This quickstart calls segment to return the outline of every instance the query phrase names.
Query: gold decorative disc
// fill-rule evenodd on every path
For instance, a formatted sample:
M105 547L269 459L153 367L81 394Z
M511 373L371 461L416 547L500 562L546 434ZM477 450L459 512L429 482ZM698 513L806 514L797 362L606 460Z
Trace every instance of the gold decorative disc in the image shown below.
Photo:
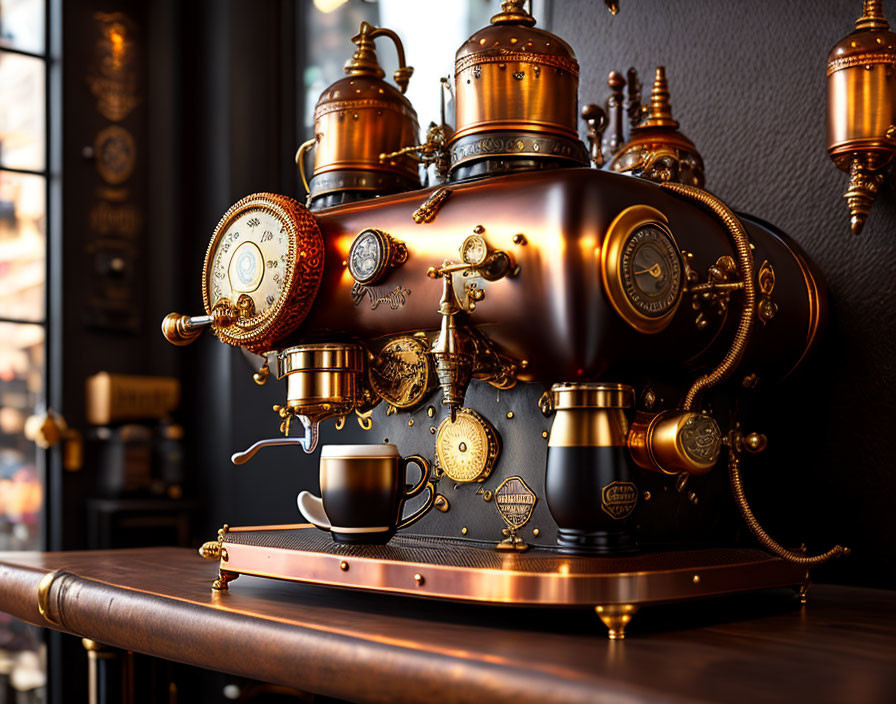
M369 378L370 386L377 395L396 408L409 409L423 401L432 389L433 376L431 372L431 362L427 354L428 346L425 339L407 336L403 336L389 340L370 365Z
M482 416L468 408L461 408L454 423L448 417L440 424L436 439L436 457L443 472L452 480L459 483L480 482L488 478L496 464L500 450L499 438L493 426Z

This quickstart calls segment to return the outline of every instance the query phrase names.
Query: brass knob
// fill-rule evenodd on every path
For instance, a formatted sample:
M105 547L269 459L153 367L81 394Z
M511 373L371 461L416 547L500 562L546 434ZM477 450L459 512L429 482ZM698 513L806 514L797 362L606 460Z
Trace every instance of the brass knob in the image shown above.
M759 453L766 449L768 443L767 438L765 435L757 433L751 433L743 437L742 441L744 450L752 454Z
M163 336L172 344L179 346L184 346L189 344L195 340L201 333L204 326L209 324L213 321L211 316L200 316L192 317L187 315L176 313L169 313L163 320L161 326ZM204 324L193 323L200 318L209 318Z

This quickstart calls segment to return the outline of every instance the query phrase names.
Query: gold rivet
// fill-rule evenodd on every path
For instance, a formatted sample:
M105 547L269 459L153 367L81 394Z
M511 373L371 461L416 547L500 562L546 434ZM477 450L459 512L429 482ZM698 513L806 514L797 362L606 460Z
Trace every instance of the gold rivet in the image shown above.
M412 418L408 420L408 425L409 427L413 427L414 423L414 419Z
M523 246L527 244L527 239L524 234L518 233L513 236L512 240L514 244Z
M423 585L425 580L424 579L423 575L419 573L415 573L414 575L414 579L416 583L419 587Z
M520 366L523 369L527 368L529 364L528 360L524 360L526 359L522 360L521 359Z
M514 415L513 411L508 411L506 415L507 419L511 419L515 416Z
M427 414L430 418L434 417L435 413L435 409L432 405L427 408Z
M339 565L340 570L344 571L348 571L349 570L349 566L347 562L345 561L341 561Z
M538 536L540 534L540 530L538 528L534 528L533 530L533 534L534 536Z
M466 527L462 527L461 532L464 535L466 535L468 531L468 528Z
M478 225L474 227L473 232L477 234L482 234L485 230L484 226L480 225Z
M343 260L342 265L343 267L347 267L348 266L348 262L347 260Z
M548 431L543 431L542 433L542 437L544 438L548 438Z
M700 577L698 574L694 574L692 578L693 583L696 584L700 583L701 578Z
M431 434L435 434L437 430L435 426L431 426L430 428L430 432Z
M645 490L642 495L642 499L646 502L651 500L652 496L650 492Z

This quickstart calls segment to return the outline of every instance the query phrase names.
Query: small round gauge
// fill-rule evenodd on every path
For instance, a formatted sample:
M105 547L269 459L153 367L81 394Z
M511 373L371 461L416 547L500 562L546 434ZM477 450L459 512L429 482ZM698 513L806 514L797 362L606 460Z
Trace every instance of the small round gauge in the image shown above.
M203 274L203 297L207 313L223 309L230 314L230 325L215 326L216 333L223 341L253 350L263 349L298 325L309 310L321 278L323 266L323 240L313 216L297 202L283 196L262 193L248 196L230 208L218 224L207 252Z
M641 314L653 318L664 316L678 301L682 283L682 266L681 257L669 233L659 224L649 224L636 229L624 243L621 255L621 276L624 290L629 300Z
M358 234L351 245L347 261L349 272L357 283L364 285L375 283L382 279L390 269L403 263L407 258L407 250L404 244L395 240L385 232L374 229L365 229Z
M472 234L467 237L462 244L460 251L463 262L474 267L482 265L485 261L488 255L488 246L484 238L480 235L476 234Z
M436 438L436 457L441 468L448 477L457 483L481 482L488 478L494 467L500 452L500 443L496 431L485 418L468 408L461 408L454 422L448 417L440 424Z
M605 235L601 257L604 288L612 305L628 324L640 332L651 334L662 331L670 322L683 296L683 260L674 238L665 223L667 217L650 206L638 205L626 209L616 217Z

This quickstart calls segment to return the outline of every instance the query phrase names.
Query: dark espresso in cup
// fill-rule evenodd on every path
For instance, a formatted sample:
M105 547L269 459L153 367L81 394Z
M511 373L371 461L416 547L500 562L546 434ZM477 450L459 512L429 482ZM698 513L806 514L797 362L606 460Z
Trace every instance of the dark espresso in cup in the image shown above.
M423 516L433 505L435 494L433 486L429 483L430 464L417 454L402 458L394 444L375 445L329 445L322 448L320 464L321 499L304 492L299 497L299 507L305 517L318 527L330 531L335 542L378 544L386 543L398 529L405 528ZM427 502L409 516L402 517L403 508L407 500L425 491L430 492ZM407 469L409 464L417 464L422 475L414 485L407 484Z

